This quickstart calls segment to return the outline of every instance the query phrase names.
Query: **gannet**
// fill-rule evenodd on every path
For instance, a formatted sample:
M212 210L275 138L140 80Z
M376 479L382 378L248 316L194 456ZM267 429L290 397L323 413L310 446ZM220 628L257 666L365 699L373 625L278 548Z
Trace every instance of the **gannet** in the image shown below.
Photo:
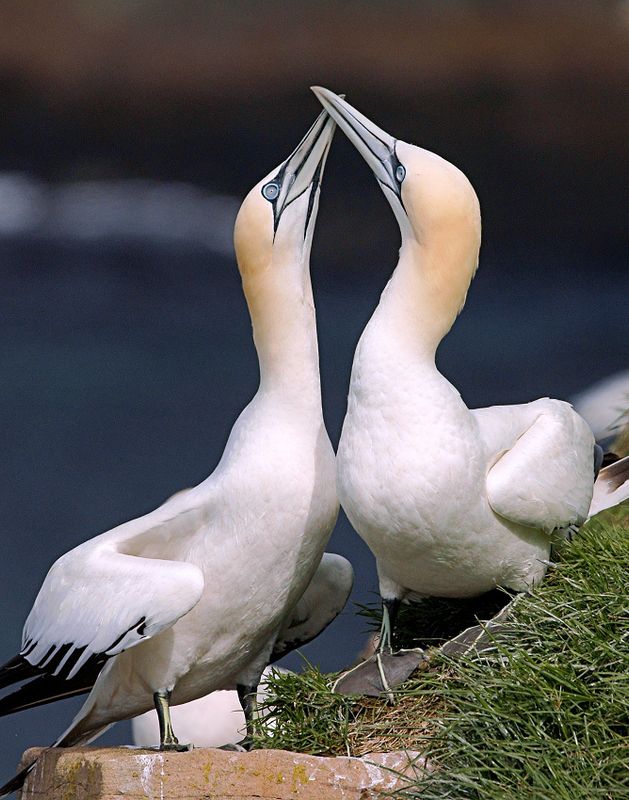
M310 583L294 609L290 613L277 638L270 660L272 664L287 653L317 637L336 617L344 608L352 588L354 575L350 561L334 553L325 553ZM243 737L243 728L246 724L236 690L214 692L191 702L173 707L171 713L174 726L180 735L199 746L214 747L227 743L237 744ZM160 739L156 715L151 711L132 720L133 737L136 744L146 746L154 745ZM286 671L274 666L265 668L257 693L258 702L269 697L265 678L271 670Z
M322 414L315 313L309 270L309 258L318 207L321 178L335 125L324 111L291 155L247 194L235 222L234 243L260 367L260 388L232 427L222 458L213 473L196 487L179 493L152 512L91 539L62 556L50 569L25 624L21 652L0 669L0 687L33 678L33 683L2 700L0 712L7 713L93 688L71 725L53 744L62 747L88 743L114 722L144 713L155 705L160 719L161 749L181 749L170 725L169 705L187 702L217 689L237 688L249 724L252 717L252 698L288 613L299 601L319 564L338 512L333 451ZM0 790L0 795L20 786L26 771Z
M398 264L358 342L353 362L347 409L337 454L337 486L341 503L350 521L375 555L383 610L380 652L390 652L391 630L400 601L415 596L475 597L499 586L522 592L541 580L547 569L553 532L567 532L587 520L600 456L587 423L565 402L546 398L520 405L468 409L455 387L439 372L435 364L436 349L464 305L468 288L477 267L481 235L479 200L464 173L434 153L393 138L333 92L316 86L314 93L371 167L400 225L401 245ZM602 470L597 482L609 505L629 496L629 458Z

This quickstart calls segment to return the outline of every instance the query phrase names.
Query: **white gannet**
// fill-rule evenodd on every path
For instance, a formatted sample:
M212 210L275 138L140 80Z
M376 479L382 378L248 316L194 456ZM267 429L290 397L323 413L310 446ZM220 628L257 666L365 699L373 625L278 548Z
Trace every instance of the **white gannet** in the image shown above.
M247 194L235 222L234 243L260 365L260 387L234 424L220 462L213 473L198 486L176 494L153 512L112 529L66 553L51 567L25 624L21 653L0 669L0 687L33 678L32 682L0 702L0 713L8 713L94 687L69 728L55 741L55 747L87 743L114 722L141 714L155 705L160 719L162 749L181 749L170 726L169 705L183 703L218 689L237 687L248 721L252 715L251 700L289 611L299 602L320 561L338 513L334 455L322 414L315 313L308 262L318 207L321 178L335 125L324 111L291 155ZM0 790L0 795L19 787L27 770Z
M334 553L325 553L306 591L289 615L278 636L270 659L271 664L287 653L309 642L321 633L344 608L352 588L354 575L350 561ZM214 747L227 743L235 744L243 738L243 729L246 724L236 690L214 692L191 702L173 707L171 713L174 727L186 741L193 741L197 746ZM133 737L136 744L149 747L159 741L159 729L156 715L151 711L132 720ZM257 696L258 702L268 697L265 677L270 670L284 671L277 667L267 667L263 673Z
M436 350L463 306L477 265L481 234L479 202L469 181L459 169L431 152L393 138L333 92L315 86L315 94L371 167L400 225L401 245L398 263L357 346L353 362L347 408L337 455L337 486L341 504L353 526L375 554L383 609L380 652L390 651L391 627L401 600L414 596L473 597L499 586L522 592L541 580L546 571L551 548L551 535L580 525L587 519L601 453L586 422L565 402L545 398L527 404L470 410L435 365ZM608 506L629 496L629 458L601 470L597 483Z

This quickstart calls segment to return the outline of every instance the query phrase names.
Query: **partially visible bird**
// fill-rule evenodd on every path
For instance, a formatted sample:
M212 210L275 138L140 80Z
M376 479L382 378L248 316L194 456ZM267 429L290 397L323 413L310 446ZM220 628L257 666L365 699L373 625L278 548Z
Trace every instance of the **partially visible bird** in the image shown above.
M290 614L278 637L271 659L272 664L287 653L307 643L316 637L332 622L345 606L353 585L353 568L348 560L337 554L325 553L317 570L304 594ZM216 691L206 696L171 709L173 723L180 735L199 746L215 747L228 743L237 744L244 736L246 722L235 690ZM145 746L155 745L159 740L159 727L156 715L151 711L133 719L132 725L135 744ZM284 671L277 667L266 667L257 694L257 703L267 698L266 676L273 670Z
M171 708L171 716L174 728L185 741L193 741L196 747L209 747L218 748L227 745L237 746L246 733L246 723L237 692L233 690L219 690L197 699ZM133 740L136 746L144 748L154 748L159 742L160 733L158 719L153 711L149 711L131 720ZM257 705L267 703L267 679L276 672L286 672L277 666L269 666L263 671L256 695ZM260 711L258 722L264 724L264 711Z
M591 428L597 441L607 443L612 441L629 423L629 370L624 370L605 377L573 396L571 401L576 411L584 418Z
M347 408L337 455L337 482L341 503L351 523L375 554L383 612L379 657L374 664L386 689L386 667L383 655L391 650L391 630L401 601L414 596L472 597L500 586L523 592L542 579L547 569L553 535L566 535L586 520L602 455L586 422L565 402L545 398L530 403L469 410L456 389L435 367L435 353L463 306L478 263L481 230L479 202L472 186L462 171L434 153L393 138L336 94L315 86L314 93L371 167L398 221L402 238L398 264L355 350ZM629 457L601 470L597 480L601 502L597 509L629 497Z
M260 389L233 426L222 457L214 472L198 486L178 494L152 512L83 543L60 558L49 571L26 622L20 654L0 668L0 687L31 681L0 702L0 715L92 690L75 719L53 745L65 747L90 742L114 722L157 708L161 749L182 749L171 727L169 706L190 701L217 689L237 688L250 730L253 720L255 691L291 609L295 607L317 569L338 513L333 451L322 416L317 335L309 263L323 170L335 125L324 111L291 155L248 192L235 223L235 247L260 367ZM0 796L20 787L30 767L0 789Z

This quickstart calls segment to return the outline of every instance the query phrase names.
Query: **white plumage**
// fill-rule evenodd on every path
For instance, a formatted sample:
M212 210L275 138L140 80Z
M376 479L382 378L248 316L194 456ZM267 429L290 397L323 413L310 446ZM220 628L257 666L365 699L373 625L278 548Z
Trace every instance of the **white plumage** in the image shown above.
M291 611L278 636L271 657L273 661L316 637L332 622L345 606L353 585L353 569L348 560L337 554L325 553L310 583L295 608ZM214 692L196 700L174 707L172 711L173 724L180 737L199 746L216 747L226 743L236 744L245 734L245 720L236 690ZM132 720L134 743L144 746L151 746L159 743L159 729L156 715L151 711ZM286 671L278 667L266 667L257 694L258 703L268 698L266 678L272 670Z
M309 256L317 211L321 176L335 125L323 112L292 155L252 189L241 206L235 229L235 245L260 363L260 389L233 426L223 455L214 472L198 486L176 494L156 510L86 542L58 559L47 576L25 626L22 655L0 670L0 686L36 675L46 691L46 673L68 679L74 688L88 669L94 672L105 662L81 711L56 744L66 746L89 741L110 724L153 708L153 694L161 692L177 705L219 689L256 686L281 631L316 570L338 513L333 452L322 417L315 317L309 271ZM11 697L3 699L3 713L11 712Z
M411 595L462 597L477 595L499 586L523 591L544 577L551 548L551 533L581 524L588 516L595 475L594 436L568 403L547 399L521 405L470 410L435 365L435 351L462 307L477 265L481 231L479 203L471 184L459 169L433 153L394 139L334 93L317 87L313 90L371 167L399 222L402 240L398 264L357 346L353 364L347 410L337 456L337 476L340 501L351 522L376 557L381 592L386 608ZM629 481L615 499L629 496Z
M575 395L570 399L576 411L586 420L598 441L608 441L619 434L625 426L629 425L629 370L624 370L603 378Z
M179 737L185 741L193 741L197 747L219 747L226 744L236 745L246 734L246 725L244 716L236 690L219 690L187 703L174 706L171 710L173 725ZM159 744L160 734L157 715L151 711L132 719L133 742L139 747L153 747ZM263 672L257 695L257 701L262 704L267 698L266 678L278 667L267 667Z

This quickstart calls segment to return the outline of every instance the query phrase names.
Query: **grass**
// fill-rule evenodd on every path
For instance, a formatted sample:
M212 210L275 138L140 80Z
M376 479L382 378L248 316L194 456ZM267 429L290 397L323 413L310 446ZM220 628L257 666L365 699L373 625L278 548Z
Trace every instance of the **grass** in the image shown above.
M360 754L403 748L418 750L428 757L434 768L416 785L408 785L403 797L425 800L472 798L479 800L618 800L629 797L629 603L627 590L629 571L629 507L623 507L596 517L558 556L558 563L537 590L517 603L504 640L488 655L454 661L438 656L400 689L394 707L377 700L350 698L330 693L333 678L310 668L302 675L277 676L272 681L274 729L261 736L257 744L318 754ZM421 616L431 612L430 605L415 611ZM409 633L414 629L410 616L404 624Z

